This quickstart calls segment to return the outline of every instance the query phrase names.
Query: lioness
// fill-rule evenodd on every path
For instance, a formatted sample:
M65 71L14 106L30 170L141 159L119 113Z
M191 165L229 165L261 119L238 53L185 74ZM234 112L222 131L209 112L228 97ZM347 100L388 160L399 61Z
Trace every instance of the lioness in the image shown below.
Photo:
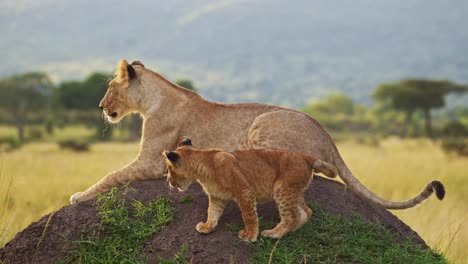
M178 138L184 135L190 135L200 148L220 147L228 151L243 149L259 149L263 148L282 149L312 155L336 167L340 176L354 194L383 207L393 209L402 209L414 206L422 201L415 198L404 202L393 202L382 199L362 185L353 175L344 162L329 135L316 120L301 112L276 106L261 104L221 104L208 101L200 96L169 81L160 75L146 68L138 60L130 64L123 59L117 66L115 78L109 82L108 90L99 105L110 122L118 122L126 115L133 112L140 113L143 117L143 132L139 155L133 162L121 169L110 173L101 180L83 192L79 192L71 196L70 201L74 203L90 199L98 194L109 190L113 186L121 185L136 180L162 178L165 170L165 160L160 154L164 149L175 149ZM443 187L438 181L432 181L426 189L435 189L439 199L443 198Z
M242 150L231 152L226 152L221 149L198 149L192 148L190 139L186 139L175 151L164 151L163 154L166 158L168 173L167 181L171 187L178 187L180 191L185 191L194 180L199 182L209 198L208 217L205 223L201 222L196 225L196 231L206 234L212 232L216 227L225 207L230 200L234 200L241 210L245 228L239 232L239 239L253 242L257 240L258 232L258 219L256 209L256 202L275 200L280 213L281 221L274 229L262 231L262 236L276 238L280 238L289 232L299 228L308 221L312 214L312 210L307 206L304 200L304 193L311 181L313 171L320 172L330 177L335 177L337 173L335 167L311 156L284 150L261 149L257 150Z

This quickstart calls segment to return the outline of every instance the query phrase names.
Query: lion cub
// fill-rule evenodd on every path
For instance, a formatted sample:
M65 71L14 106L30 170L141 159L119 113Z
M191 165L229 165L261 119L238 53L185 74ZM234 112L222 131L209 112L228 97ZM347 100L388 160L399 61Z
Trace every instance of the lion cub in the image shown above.
M195 179L200 183L209 198L208 218L205 223L201 222L196 225L196 230L200 233L208 234L214 230L223 211L229 201L234 200L240 208L245 226L239 233L239 238L245 241L256 241L258 234L258 221L256 207L256 203L272 200L276 202L282 220L274 229L262 231L262 236L274 238L280 238L289 232L299 228L308 221L312 214L312 210L307 206L304 200L304 193L311 181L313 171L320 172L330 177L337 176L336 168L314 157L288 151L263 149L264 150L247 150L228 152L218 149L196 149L191 146L190 138L184 137L179 140L178 147L175 151L164 151L163 154L166 158L168 173L167 181L171 187L177 187L181 191L185 191Z

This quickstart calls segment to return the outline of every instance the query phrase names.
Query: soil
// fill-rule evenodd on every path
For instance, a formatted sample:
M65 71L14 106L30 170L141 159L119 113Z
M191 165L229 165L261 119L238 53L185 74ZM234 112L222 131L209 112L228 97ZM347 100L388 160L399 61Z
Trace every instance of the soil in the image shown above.
M229 231L226 224L236 224L242 227L242 220L237 205L231 202L226 209L215 232L208 235L201 235L196 232L195 226L198 222L206 220L207 208L208 203L206 195L198 184L193 184L186 192L170 191L165 180L152 180L132 183L129 187L135 190L126 193L126 200L136 199L145 203L162 195L170 198L176 213L176 219L161 231L155 234L146 246L144 252L149 258L149 263L158 263L158 257L171 258L179 252L184 242L188 245L186 256L194 263L229 263L233 258L238 263L246 263L253 251L248 244L239 241L236 236ZM97 212L93 205L94 200L66 206L53 214L44 216L38 221L33 223L21 232L0 250L0 259L5 263L54 263L65 257L64 251L70 249L66 242L78 239L82 230L98 223ZM417 233L388 211L362 200L346 190L344 185L336 181L326 179L315 175L314 179L306 194L306 200L320 205L324 211L332 214L348 217L353 214L358 214L368 221L380 223L397 235L397 239L401 241L410 237L414 243L427 247L425 243ZM273 203L258 205L258 213L264 220L279 221L277 209ZM194 199L192 203L182 204L178 201L186 195L191 195ZM49 220L48 226L44 234L44 228Z

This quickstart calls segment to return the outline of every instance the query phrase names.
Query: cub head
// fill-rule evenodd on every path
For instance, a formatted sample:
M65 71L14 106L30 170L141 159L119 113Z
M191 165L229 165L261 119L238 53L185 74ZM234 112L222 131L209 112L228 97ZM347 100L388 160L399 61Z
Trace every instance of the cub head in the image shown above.
M168 171L167 180L170 187L177 187L181 191L185 191L190 185L193 181L192 173L190 173L191 168L190 157L192 154L192 146L190 138L186 137L181 137L178 141L178 148L174 151L163 151L162 155L166 158L166 162Z
M139 80L144 65L140 61L135 61L130 64L125 60L122 60L118 65L113 79L109 82L107 91L99 105L108 120L113 123L119 122L124 116L130 113L139 111L141 107L139 104L144 97L144 88Z

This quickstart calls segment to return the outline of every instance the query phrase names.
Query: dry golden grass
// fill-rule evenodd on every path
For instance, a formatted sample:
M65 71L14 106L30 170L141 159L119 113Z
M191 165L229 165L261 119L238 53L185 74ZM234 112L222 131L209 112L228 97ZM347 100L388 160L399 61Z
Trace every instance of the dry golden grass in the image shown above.
M68 204L70 195L76 192L81 191L98 181L101 177L112 170L120 168L135 158L138 151L138 144L99 144L93 145L89 153L76 153L69 151L60 150L56 144L50 143L40 143L27 145L16 151L0 154L0 164L3 164L0 179L0 246L2 246L18 232L26 227L31 223L38 220L41 216ZM12 180L8 202L4 203L10 179Z
M403 141L396 139L389 139L382 142L381 146L376 148L348 143L339 144L342 155L353 172L363 183L378 194L387 199L396 200L406 200L417 194L432 179L439 179L444 183L447 193L444 201L439 201L433 196L416 208L391 211L420 235L432 248L440 250L450 259L460 263L468 263L468 253L466 249L466 243L468 243L468 158L464 158L445 154L436 143L426 140L419 140Z
M418 193L430 179L439 179L445 184L447 192L445 200L440 202L434 196L417 208L393 212L422 236L430 246L443 252L451 259L459 263L468 262L468 254L465 249L468 238L467 214L468 210L468 159L445 155L437 145L427 140L402 141L397 139L389 139L382 142L381 147L372 147L346 142L340 143L338 147L354 174L366 185L384 198L395 200L407 199ZM0 154L0 229L0 247L9 240L18 232L42 216L67 204L70 195L87 187L95 182L108 172L119 168L132 160L138 152L138 144L127 144L109 143L93 145L90 153L75 153L61 150L53 143L40 143L23 146L23 148L13 152ZM6 192L9 188L9 201L6 203Z

